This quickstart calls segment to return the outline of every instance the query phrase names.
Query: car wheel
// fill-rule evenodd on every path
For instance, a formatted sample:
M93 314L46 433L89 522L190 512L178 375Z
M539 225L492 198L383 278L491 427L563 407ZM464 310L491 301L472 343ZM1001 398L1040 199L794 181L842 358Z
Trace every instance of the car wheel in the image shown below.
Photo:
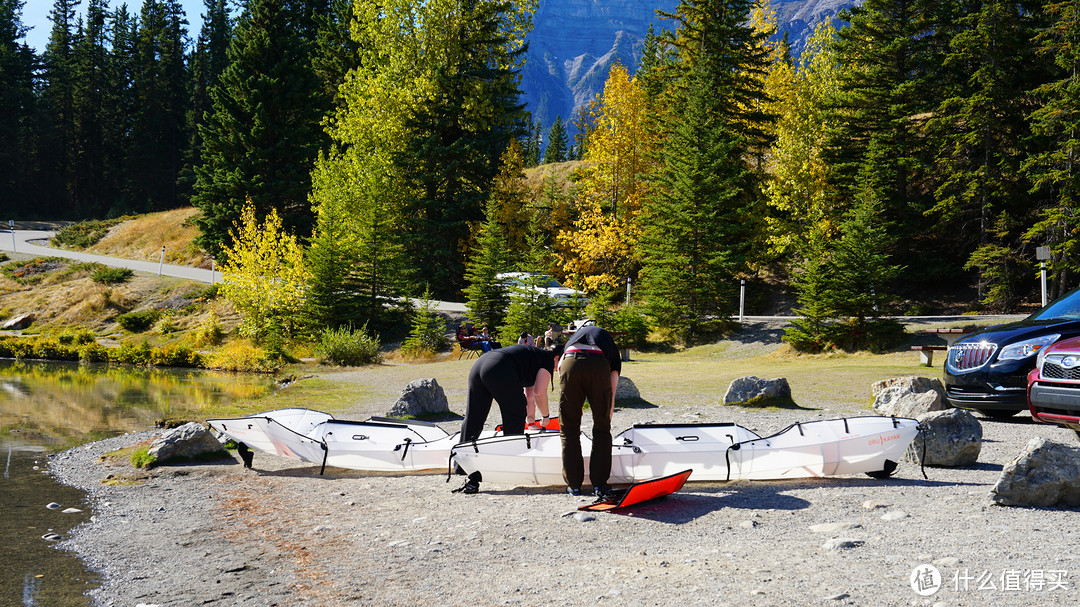
M986 410L978 409L979 413L988 418L998 420L1002 420L1010 418L1016 415L1019 411L1009 410Z

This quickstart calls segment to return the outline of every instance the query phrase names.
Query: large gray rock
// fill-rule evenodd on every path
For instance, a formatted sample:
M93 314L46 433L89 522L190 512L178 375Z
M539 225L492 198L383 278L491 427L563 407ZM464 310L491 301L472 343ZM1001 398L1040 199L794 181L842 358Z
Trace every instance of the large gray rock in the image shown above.
M449 412L448 402L443 389L434 378L413 380L403 389L398 400L390 410L389 415L393 417L415 417L425 414L435 414Z
M915 418L930 411L939 411L945 409L944 389L939 379L911 376L888 379L872 384L872 391L875 398L873 408L880 415Z
M929 466L952 467L965 466L975 464L981 451L982 433L981 424L974 416L962 409L950 409L942 411L933 411L916 417L920 423L920 431L908 450L907 458L915 463Z
M1080 449L1052 441L1042 437L1035 437L1030 440L1021 453L1004 467L998 481L991 490L990 497L995 503L1002 505L1043 507L1056 506L1073 507L1080 506Z
M222 444L202 425L194 422L190 422L167 432L153 441L147 453L157 462L164 462L174 459L189 459L208 454L222 452Z
M945 389L940 379L915 376L903 376L879 381L872 384L872 393L875 398L883 389L894 387L900 387L915 393L921 393L933 391L940 395L943 402L947 402L945 398Z
M724 397L724 404L743 403L756 399L767 400L791 400L791 391L786 378L762 379L755 376L749 376L736 379L732 381Z
M35 320L35 315L31 313L17 316L4 322L0 329L7 330L20 330L28 328Z
M615 401L624 400L641 399L640 393L633 381L624 376L620 375L615 395Z

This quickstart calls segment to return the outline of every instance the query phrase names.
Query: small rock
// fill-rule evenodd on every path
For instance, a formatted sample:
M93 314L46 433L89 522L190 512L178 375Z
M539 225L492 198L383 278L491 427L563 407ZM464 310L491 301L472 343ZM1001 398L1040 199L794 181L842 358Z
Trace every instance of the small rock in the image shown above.
M873 500L868 500L862 503L862 507L870 510L875 509L889 508L892 504L887 502L881 502Z
M752 529L760 525L756 521L750 520L746 520L739 523L740 528Z
M843 523L830 523L814 525L810 527L810 531L814 533L834 533L836 532L859 528L862 526L857 523L845 522Z
M54 502L50 502L50 503L46 505L46 508L54 510L59 509L62 507L60 504Z
M939 559L932 561L932 564L938 567L950 568L955 567L960 563L960 559L956 557L944 557Z
M573 514L574 519L579 522L587 522L596 520L595 516L587 512L578 511Z
M840 593L831 596L825 597L821 600L830 601L837 601L845 599L850 597L850 594L846 593Z
M76 508L67 508L62 511L62 513L67 514L79 513L84 512L80 509Z
M832 538L823 544L822 548L826 550L833 550L835 551L855 548L861 546L865 543L864 540L849 538Z
M895 511L888 512L881 517L881 520L888 521L894 521L901 520L910 516L905 512L901 510L893 510Z
M63 538L59 534L53 533L47 533L40 537L43 539L49 541L58 541Z

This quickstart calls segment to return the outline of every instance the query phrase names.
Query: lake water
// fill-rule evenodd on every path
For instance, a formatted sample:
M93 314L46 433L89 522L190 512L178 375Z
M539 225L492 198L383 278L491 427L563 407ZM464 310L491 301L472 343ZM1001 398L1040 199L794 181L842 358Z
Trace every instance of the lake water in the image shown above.
M65 535L74 527L92 515L83 492L58 484L46 472L45 453L106 437L152 428L158 419L201 419L200 411L208 406L261 396L274 388L270 378L180 370L139 369L124 367L0 360L0 457L4 460L0 491L0 604L27 607L84 607L90 604L84 593L99 581L73 554L55 548L55 541L43 538L49 534ZM62 513L67 508L81 509L81 513ZM50 502L62 505L59 509L45 508Z

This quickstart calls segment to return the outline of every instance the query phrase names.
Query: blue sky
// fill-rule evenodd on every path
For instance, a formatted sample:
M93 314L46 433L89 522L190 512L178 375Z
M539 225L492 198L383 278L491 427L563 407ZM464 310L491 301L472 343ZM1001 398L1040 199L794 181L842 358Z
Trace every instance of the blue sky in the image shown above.
M24 26L33 27L26 36L27 43L39 52L43 51L48 39L52 25L48 17L53 5L52 0L25 0L21 19ZM187 14L189 37L193 38L197 37L202 22L201 15L204 9L204 0L180 0ZM129 13L137 15L142 7L143 0L127 0ZM126 0L109 0L110 11L118 7ZM77 10L79 14L85 14L85 0L80 3Z

